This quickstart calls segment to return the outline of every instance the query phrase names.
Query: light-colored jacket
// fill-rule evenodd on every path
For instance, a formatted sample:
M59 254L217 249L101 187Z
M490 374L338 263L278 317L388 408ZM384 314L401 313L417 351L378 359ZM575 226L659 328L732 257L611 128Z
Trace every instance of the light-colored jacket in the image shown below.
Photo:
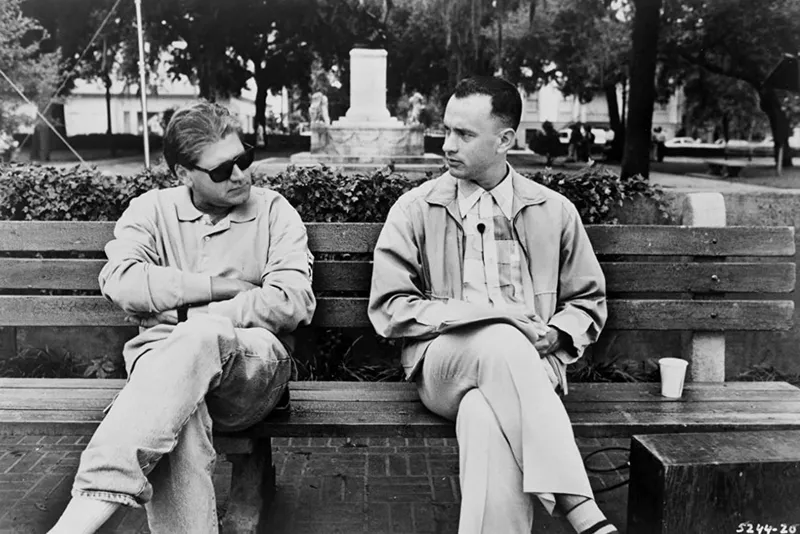
M566 393L565 365L577 360L588 345L596 341L607 318L605 279L574 204L563 196L522 176L511 168L514 194L512 207L515 236L522 246L529 276L524 276L524 298L530 313L515 318L504 311L462 301L462 285L464 234L457 202L457 179L447 173L404 194L391 209L374 250L374 266L368 314L377 334L389 338L405 338L401 360L409 380L414 377L431 340L443 332L469 324L500 322L512 324L534 341L537 330L533 325L540 320L569 334L574 344L574 351L559 351L548 358L559 374L558 381Z

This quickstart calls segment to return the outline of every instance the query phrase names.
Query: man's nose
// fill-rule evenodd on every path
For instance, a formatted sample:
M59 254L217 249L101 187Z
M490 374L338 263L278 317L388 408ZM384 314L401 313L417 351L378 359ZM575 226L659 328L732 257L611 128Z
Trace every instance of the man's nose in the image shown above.
M244 182L249 180L250 175L249 170L242 171L238 166L234 165L233 170L231 174L230 181L235 182Z
M446 133L442 148L443 152L448 153L455 152L456 148L456 144L453 138L454 137L452 133Z

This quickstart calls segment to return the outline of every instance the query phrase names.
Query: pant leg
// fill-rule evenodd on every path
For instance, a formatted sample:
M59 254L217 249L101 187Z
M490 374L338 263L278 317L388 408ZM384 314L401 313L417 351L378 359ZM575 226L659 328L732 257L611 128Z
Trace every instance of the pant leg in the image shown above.
M523 492L536 494L551 514L555 504L553 493L592 496L592 492L572 430L568 416L549 379L543 361L526 337L510 325L491 325L485 327L467 328L440 336L431 343L426 351L418 384L422 401L432 411L450 419L456 418L462 398L470 390L476 388L482 393L496 418L523 476Z
M471 389L462 397L456 421L456 430L459 446L460 483L462 490L462 502L459 521L459 534L501 533L512 534L530 534L533 520L533 503L530 495L522 492L522 473L491 408L479 389Z
M120 393L110 411L95 433L83 454L73 488L73 493L132 506L139 506L151 500L154 490L146 476L162 456L174 450L180 433L209 391L217 389L224 381L230 390L243 396L236 401L237 406L250 405L260 415L269 409L269 382L245 388L237 380L251 375L239 373L235 363L242 361L252 364L260 360L251 357L247 342L243 344L229 319L210 315L198 315L176 326L166 338L153 344L151 349L138 356L126 385ZM221 411L222 421L252 420L252 413L242 413L236 408ZM215 414L209 403L209 411L213 419ZM273 393L271 397L278 398L280 393ZM276 341L285 355L286 350Z
M218 528L215 493L212 478L216 457L212 439L212 422L205 402L201 402L179 433L176 446L171 452L161 458L148 476L149 481L153 488L153 498L145 504L150 532L154 534L217 534Z

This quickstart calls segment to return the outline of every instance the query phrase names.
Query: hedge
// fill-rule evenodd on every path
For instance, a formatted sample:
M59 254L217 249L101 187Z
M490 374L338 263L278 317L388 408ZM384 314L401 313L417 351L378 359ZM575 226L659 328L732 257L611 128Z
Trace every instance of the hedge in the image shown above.
M76 220L89 221L118 219L131 199L151 189L169 187L177 183L164 166L158 166L133 176L107 176L93 167L56 168L31 164L12 163L0 166L0 220ZM252 177L255 184L272 188L285 196L306 222L382 222L398 197L419 183L419 179L414 179L386 168L369 173L345 173L329 167L289 167L284 171L271 176L258 172L257 166ZM575 204L585 224L616 223L615 215L627 200L644 197L653 199L663 208L660 189L641 177L623 179L608 170L589 168L574 174L546 170L525 175L531 179L563 194Z

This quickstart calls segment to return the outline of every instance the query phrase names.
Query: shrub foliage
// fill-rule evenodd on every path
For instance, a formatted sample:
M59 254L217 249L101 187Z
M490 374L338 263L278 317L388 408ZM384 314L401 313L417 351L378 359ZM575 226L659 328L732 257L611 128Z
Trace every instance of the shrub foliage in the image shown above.
M0 220L71 220L90 221L118 219L132 198L152 189L176 186L177 180L161 165L133 176L109 176L92 167L55 168L33 164L12 164L0 166ZM394 202L405 192L421 181L385 168L371 173L345 173L330 167L290 167L278 174L270 176L259 172L257 166L254 172L254 184L272 188L285 196L306 222L382 222ZM649 198L661 205L661 191L640 176L623 179L611 171L589 168L574 174L547 171L528 174L527 177L565 195L576 205L585 224L616 223L614 214L628 199Z

